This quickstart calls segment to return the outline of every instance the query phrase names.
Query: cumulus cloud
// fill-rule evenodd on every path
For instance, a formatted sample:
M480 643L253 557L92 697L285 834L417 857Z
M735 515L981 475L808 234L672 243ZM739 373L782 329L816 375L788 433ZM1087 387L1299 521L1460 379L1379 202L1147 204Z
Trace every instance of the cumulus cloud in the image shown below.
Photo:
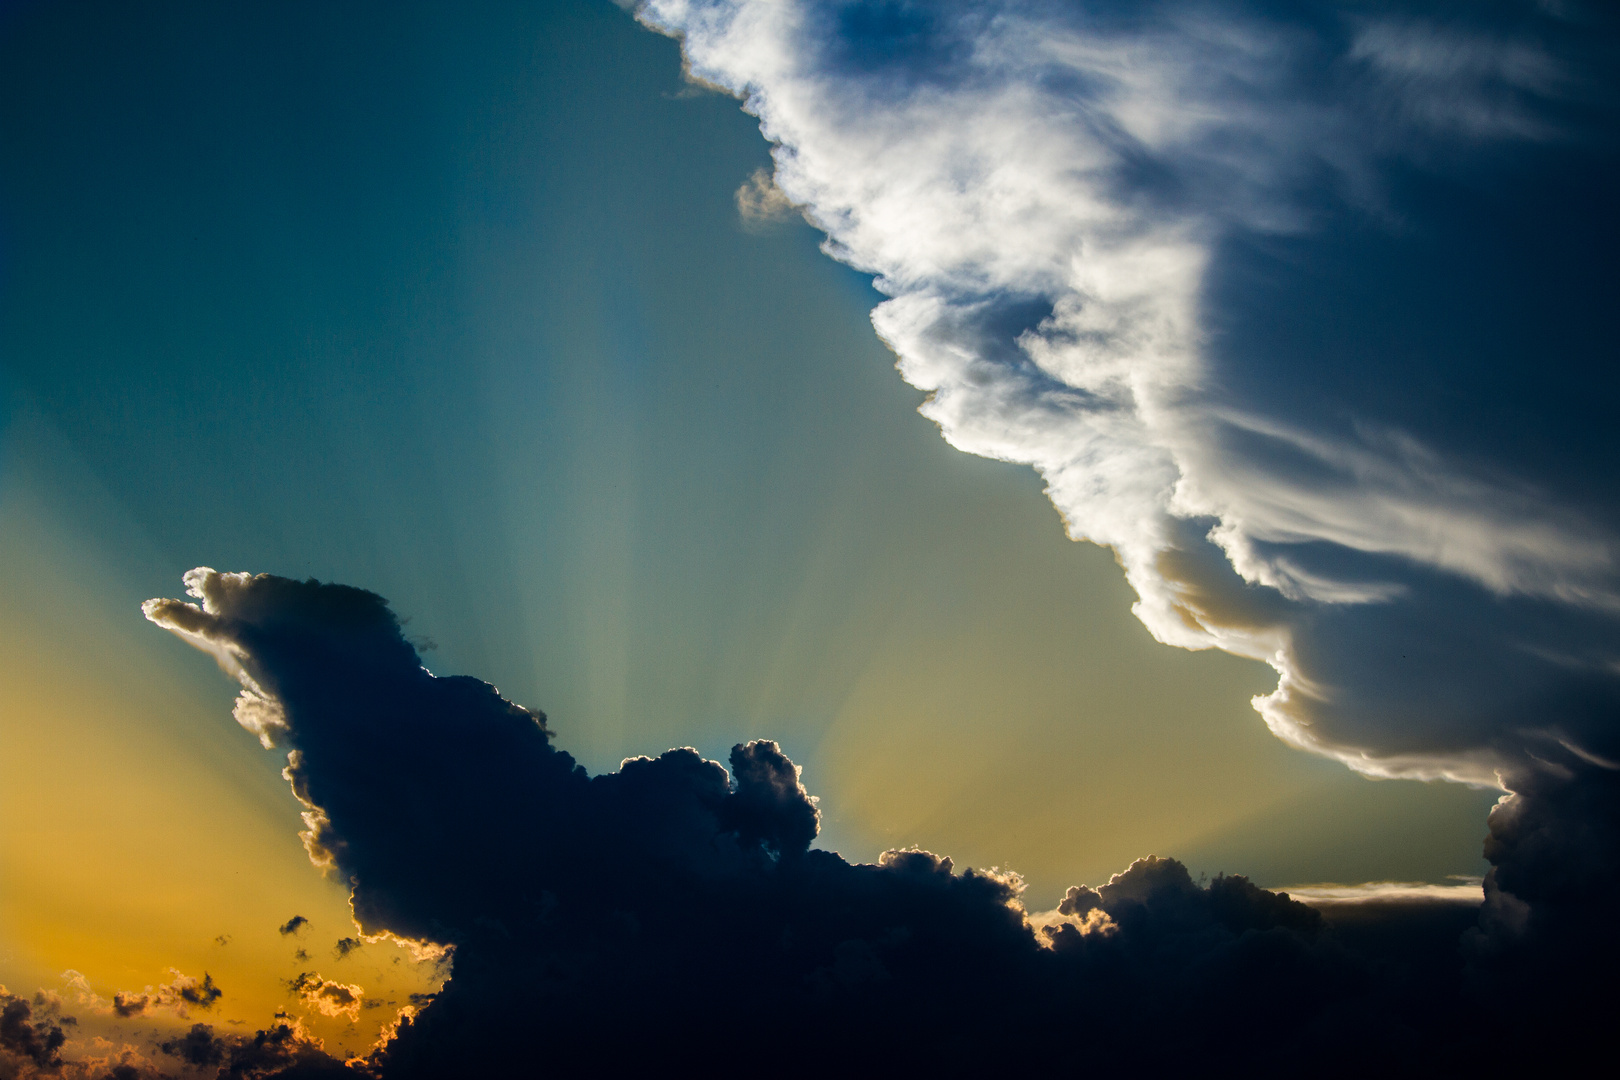
M72 1024L73 1020L60 1016L59 1010L42 995L37 995L33 1001L11 994L4 986L0 986L0 1068L13 1075L24 1074L24 1070L50 1070L61 1064L61 1049L67 1039L62 1024Z
M1278 737L1377 777L1446 778L1514 793L1491 818L1493 942L1517 927L1555 936L1603 934L1594 912L1569 899L1528 901L1543 880L1572 875L1606 896L1617 828L1606 796L1620 754L1620 496L1611 463L1620 458L1620 387L1608 321L1620 220L1612 194L1620 180L1620 24L1607 6L1526 3L1465 7L1017 0L853 4L837 0L645 0L635 9L643 24L678 38L691 76L739 96L773 147L776 187L827 235L826 253L870 274L887 297L871 318L948 441L966 451L1036 467L1072 536L1112 547L1139 597L1134 611L1163 643L1222 650L1270 664L1279 682L1254 704Z
M165 999L180 999L205 1008L220 996L208 978L199 983L177 975L176 982L142 995L117 994L111 1004L94 992L81 974L70 971L63 974L70 993L82 1006L113 1020L110 1028L105 1019L84 1033L75 1017L63 1014L60 996L42 989L29 999L14 995L0 985L0 1078L11 1080L175 1080L174 1064L182 1067L181 1075L229 1080L256 1080L273 1076L288 1080L337 1080L361 1075L331 1057L296 1017L278 1012L269 1026L250 1035L220 1032L207 1023L195 1023L182 1034L155 1034L147 1024L138 1029L117 1022L149 1017L146 1008ZM129 1008L128 1003L145 998L141 1007Z
M346 1016L352 1021L356 1021L364 998L363 988L357 985L340 983L325 978L317 972L303 972L288 982L289 988L304 1004L329 1017Z
M106 1003L91 991L81 975L75 972L68 973L83 1002L98 1011L109 1010L112 1014L125 1019L141 1015L153 1008L171 1009L182 1018L188 1015L188 1006L210 1011L223 995L223 991L215 984L210 974L205 972L201 981L170 968L173 980L155 987L148 985L141 991L118 990L114 993L110 1003Z
M282 1077L286 1080L337 1080L357 1074L325 1053L319 1040L309 1035L297 1019L280 1014L270 1026L249 1036L217 1032L211 1025L196 1023L184 1035L163 1041L158 1048L161 1053L202 1073L223 1080L253 1080L273 1076ZM132 1070L132 1076L147 1077L155 1074L155 1070Z
M1463 1034L1474 1022L1464 993L1456 904L1416 904L1346 928L1301 902L1233 876L1195 882L1175 859L1147 857L1095 889L1076 885L1053 912L1027 911L1016 873L957 868L948 857L909 848L860 866L814 846L820 811L780 746L762 739L733 747L728 768L687 748L626 760L618 771L591 777L553 743L543 715L505 700L485 682L428 673L383 599L353 587L198 569L185 577L199 604L157 599L144 607L152 621L221 656L247 692L276 709L293 792L305 807L311 859L347 880L360 929L445 950L454 967L441 993L410 1003L364 1067L385 1077L505 1074L539 1069L628 1071L712 1063L716 1054L777 1063L789 1075L849 1067L962 1070L1004 1067L1016 1032L1018 1058L1031 1066L1172 1068L1189 1054L1239 1054L1258 1073L1299 1067L1332 1046L1339 1062L1384 1063L1397 1051L1417 1060L1473 1061ZM291 984L303 1003L328 1015L358 1015L363 991L308 971ZM207 1029L164 1052L225 1061Z
M1602 339L1518 316L1525 304L1570 283L1595 303L1559 313L1598 327L1604 306L1590 280L1620 232L1612 207L1615 26L1594 9L1572 23L1535 4L1476 12L1199 3L845 3L840 0L647 0L636 10L645 24L678 37L693 76L739 95L775 148L775 186L827 233L827 253L871 273L887 296L872 319L953 446L1038 468L1072 535L1113 547L1140 599L1135 610L1160 641L1189 648L1215 647L1271 664L1280 680L1256 705L1277 735L1371 774L1510 784L1539 757L1615 756L1620 685L1620 569L1615 490L1590 453L1615 441L1557 419L1573 410L1598 418L1620 401ZM1358 310L1318 293L1346 279L1389 284ZM1525 406L1544 408L1535 454L1523 454ZM1532 228L1504 228L1529 203ZM1530 746L1548 732L1563 746Z

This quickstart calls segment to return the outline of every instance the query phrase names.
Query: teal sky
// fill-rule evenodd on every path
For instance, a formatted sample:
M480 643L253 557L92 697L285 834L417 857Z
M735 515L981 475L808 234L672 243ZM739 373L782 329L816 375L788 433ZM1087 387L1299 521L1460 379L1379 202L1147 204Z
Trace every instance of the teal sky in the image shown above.
M684 743L718 758L741 737L778 738L823 802L823 843L859 860L907 843L1024 872L1038 905L1152 851L1271 884L1477 875L1489 792L1367 779L1284 747L1248 706L1275 678L1259 664L1156 645L1128 610L1133 599L1108 551L1068 541L1033 472L960 454L942 440L866 319L878 297L866 279L822 255L807 225L742 228L733 192L770 158L756 124L730 99L682 83L678 49L607 3L482 5L475 11L370 5L164 9L12 4L0 16L0 354L6 398L0 481L0 617L8 624L0 705L13 832L7 873L51 874L37 852L111 831L126 811L94 797L119 768L146 768L146 790L185 792L203 780L296 850L276 762L231 723L225 680L141 620L139 600L174 594L193 565L333 579L379 591L408 617L435 672L473 674L549 714L562 744L593 770ZM50 811L16 793L24 776L88 807L67 836ZM79 671L108 683L101 705L76 705L61 683ZM151 760L96 751L130 738L154 748ZM265 848L263 874L282 874L292 856ZM30 924L14 905L3 932Z

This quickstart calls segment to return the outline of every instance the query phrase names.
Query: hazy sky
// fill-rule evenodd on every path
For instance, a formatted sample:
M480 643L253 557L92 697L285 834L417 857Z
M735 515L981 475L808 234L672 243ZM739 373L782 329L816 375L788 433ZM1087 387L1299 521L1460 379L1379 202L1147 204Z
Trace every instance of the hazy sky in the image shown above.
M680 49L607 2L424 7L162 8L26 3L0 9L0 791L0 982L52 986L73 968L102 995L208 971L226 991L221 1014L254 1023L287 1001L295 947L319 953L326 972L408 992L428 976L385 976L384 946L335 962L331 942L349 933L343 889L308 865L280 763L230 720L232 689L212 666L141 619L141 600L178 594L180 574L196 565L351 583L388 597L436 674L473 674L550 717L559 745L599 772L629 756L688 744L714 758L742 738L776 738L822 801L822 845L859 861L907 844L1022 872L1041 906L1150 852L1273 885L1480 875L1484 814L1500 793L1452 784L1370 780L1278 741L1249 703L1278 682L1258 660L1159 645L1130 609L1136 597L1110 551L1071 539L1032 469L964 454L946 442L868 320L882 293L818 249L824 235L798 220L743 221L735 192L772 161L757 122L730 97L682 81ZM1266 272L1235 240L1221 254L1232 274ZM311 919L310 944L276 929L295 913ZM1224 339L1259 340L1253 322Z

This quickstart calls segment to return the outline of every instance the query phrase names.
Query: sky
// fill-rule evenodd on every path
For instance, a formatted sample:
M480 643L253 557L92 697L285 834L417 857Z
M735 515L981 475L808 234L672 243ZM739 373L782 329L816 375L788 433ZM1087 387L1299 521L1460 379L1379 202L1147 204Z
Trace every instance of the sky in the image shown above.
M1615 758L1614 349L1601 314L1615 278L1613 27L1582 6L1502 6L1421 16L1389 7L685 2L222 9L13 2L0 8L0 979L39 1018L68 1009L95 1062L209 1069L247 1044L170 1043L203 1019L229 1037L366 1055L413 995L454 980L379 1069L431 1076L471 1015L499 1015L514 960L494 958L478 921L541 918L504 902L437 893L371 851L415 817L396 790L360 787L394 819L345 818L347 782L394 759L322 741L331 703L298 689L336 676L277 635L327 640L315 610L365 610L358 681L413 716L404 644L433 675L485 681L507 701L546 714L522 759L570 777L561 756L589 771L578 805L638 821L637 799L676 799L665 773L616 769L646 754L716 816L730 863L680 874L808 874L794 896L865 896L866 866L891 848L949 857L948 888L883 902L934 912L941 926L1011 889L1069 951L995 953L984 979L1013 977L1045 994L1137 931L1122 905L1143 893L1229 914L1207 881L1239 873L1261 887L1315 886L1327 910L1370 882L1427 885L1452 920L1459 889L1499 921L1540 898L1582 912L1595 888L1478 883L1494 866L1512 882L1520 835L1584 835L1564 856L1597 876ZM270 753L230 717L237 688L207 651L282 718L269 731L306 758L302 807ZM385 596L401 628L351 596L195 576L199 615L142 602L181 596L187 570L316 578ZM847 989L863 970L910 978L878 934L827 940L834 960L800 959ZM324 874L298 834L331 809L331 865ZM1110 892L1077 894L1152 854L1185 867L1182 880L1156 862ZM576 902L548 877L483 885ZM813 851L775 825L814 807ZM731 795L670 747L728 765ZM746 922L736 891L683 894ZM1296 914L1220 933L1307 933ZM478 831L445 779L440 818ZM601 826L600 844L651 843L630 824Z

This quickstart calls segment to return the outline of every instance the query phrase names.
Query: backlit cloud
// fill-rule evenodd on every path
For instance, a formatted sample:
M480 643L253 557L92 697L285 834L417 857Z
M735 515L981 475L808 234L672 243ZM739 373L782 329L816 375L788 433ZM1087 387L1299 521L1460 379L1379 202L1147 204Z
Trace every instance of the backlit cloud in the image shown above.
M1607 7L1526 3L1454 9L1227 3L845 3L834 0L647 0L636 9L644 24L677 37L694 78L737 94L774 148L776 185L827 235L827 253L871 274L887 297L871 317L948 440L964 451L1035 466L1073 536L1113 548L1139 598L1134 610L1160 642L1260 659L1277 671L1277 688L1254 703L1277 736L1377 777L1449 778L1514 793L1493 814L1487 936L1564 940L1594 933L1592 898L1614 895L1620 820L1612 795L1620 744L1620 499L1610 463L1620 458L1620 387L1607 315L1615 289L1619 32Z
M116 990L110 1002L104 1002L90 991L82 976L72 973L80 990L81 1002L96 1010L110 1010L112 1014L125 1019L145 1014L149 1009L160 1008L172 1010L181 1017L187 1017L189 1006L210 1011L224 994L214 982L212 976L206 973L200 981L171 968L172 981L156 986L148 985L141 991Z
M276 707L293 790L306 809L312 860L348 881L360 929L446 950L454 969L442 992L405 1008L366 1067L388 1078L496 1073L540 1067L627 1070L708 1062L719 1047L746 1060L774 1059L792 1046L792 1071L817 1072L857 1059L870 1069L995 1067L1012 1031L1066 1032L1019 1051L1029 1063L1067 1068L1112 1063L1167 1068L1190 1053L1255 1055L1259 1072L1296 1067L1333 1047L1338 1060L1376 1063L1402 1047L1443 1048L1452 1061L1514 1060L1540 1046L1539 1021L1492 1045L1466 1040L1475 1023L1458 939L1481 908L1418 897L1380 905L1350 903L1347 923L1235 876L1195 882L1176 859L1146 857L1096 889L1076 885L1052 912L1026 910L1019 876L1006 870L959 870L949 858L910 848L861 866L814 847L820 813L796 766L768 740L734 746L727 768L687 748L625 761L617 772L591 777L553 744L543 715L511 703L479 680L429 674L382 598L352 587L199 569L185 576L197 604L155 599L144 606L150 620L221 656L245 690ZM1481 987L1520 961L1525 927L1499 935L1490 905L1471 939ZM310 972L292 981L302 1003L327 1015L359 1015L363 991ZM1557 880L1529 871L1524 880L1557 902ZM1498 840L1509 849L1521 845L1503 821ZM195 1052L214 1055L206 1032Z
M342 983L325 978L317 972L302 972L289 982L289 988L307 1006L328 1017L346 1016L352 1021L357 1020L362 1003L365 999L363 988L357 985Z

